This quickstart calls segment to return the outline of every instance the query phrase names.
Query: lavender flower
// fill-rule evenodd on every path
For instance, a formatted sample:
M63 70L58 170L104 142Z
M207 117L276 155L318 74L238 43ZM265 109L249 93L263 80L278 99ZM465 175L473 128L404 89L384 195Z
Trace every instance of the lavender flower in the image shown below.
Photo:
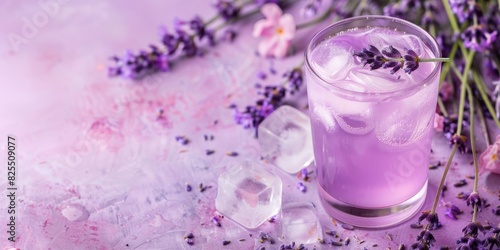
M467 151L467 147L465 143L467 139L468 138L462 135L454 134L450 140L450 145L457 144L458 146L458 150L463 154Z
M178 38L172 34L168 32L167 28L165 26L161 26L160 29L160 36L162 43L166 48L169 55L170 55L174 54L178 46Z
M240 8L235 5L233 1L229 0L218 0L215 5L215 7L217 11L222 18L227 21L231 20L235 18L239 15L240 11Z
M461 38L464 42L464 46L470 49L480 52L491 49L493 43L497 38L497 34L498 34L497 30L492 31L488 31L485 24L481 24L475 25L469 27L462 33Z
M482 12L480 6L473 0L449 0L451 9L453 13L457 16L460 22L462 23L470 19L475 13L478 17L482 16Z
M254 0L255 4L259 6L269 3L279 4L280 1L278 0Z
M426 230L424 230L420 232L416 239L418 241L417 242L411 245L410 249L429 249L430 246L434 246L433 245L436 240L435 238L430 231Z
M355 52L353 56L359 57L364 66L369 64L371 70L375 70L381 68L391 68L390 74L394 74L400 69L404 67L404 71L408 74L410 74L418 68L420 59L416 53L412 50L407 50L406 54L402 56L402 55L398 50L391 46L384 48L381 53L374 45L369 45L368 49L363 48L361 52Z
M472 222L462 229L462 231L466 237L467 236L477 237L479 232L481 232L484 234L486 233L485 229L483 227L480 223L476 222Z
M457 242L458 245L456 249L459 250L482 249L484 249L483 246L483 241L482 241L477 238L468 236L463 236L465 237L461 237Z
M303 193L307 191L307 189L305 185L301 182L298 182L296 186L299 191L303 192Z
M318 10L321 5L322 0L308 0L306 4L301 10L301 15L307 18L313 17L313 16L317 15L318 11Z
M410 14L410 11L413 10L420 8L420 2L416 0L404 0L394 3L390 3L386 5L383 9L384 15L393 17L402 18L408 17L408 14Z
M439 222L438 214L436 213L432 213L428 215L427 218L426 218L429 223L429 226L431 230L439 229L442 225L440 221Z
M296 90L297 92L303 84L303 74L301 69L299 68L295 68L290 71L287 72L282 76L285 77L288 83L287 88L290 92L292 94L294 94Z
M485 205L485 203L483 199L481 198L477 192L472 192L468 197L466 201L467 206L471 205L472 207L477 206L478 210L481 211L483 206Z
M425 26L435 25L437 22L435 17L438 10L434 3L430 1L426 1L424 4L424 10L425 10L423 15L421 24Z
M141 51L137 54L132 53L131 51L127 51L125 55L122 58L115 56L111 58L115 63L115 66L109 67L108 72L110 76L118 76L120 75L125 78L138 79L143 77L151 73L158 72L164 72L169 70L168 55L153 45L150 45L150 51Z
M456 220L458 215L463 213L464 212L457 207L458 206L452 205L446 208L445 215L450 218Z

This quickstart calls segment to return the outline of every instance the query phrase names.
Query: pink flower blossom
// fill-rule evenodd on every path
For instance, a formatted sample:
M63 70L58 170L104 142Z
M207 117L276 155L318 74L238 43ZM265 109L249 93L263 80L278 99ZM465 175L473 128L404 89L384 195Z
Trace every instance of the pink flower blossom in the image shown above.
M443 131L444 123L444 117L436 113L435 112L434 125L434 129L439 132L441 132Z
M500 174L500 161L499 157L500 143L500 134L498 137L497 135L495 142L491 145L480 155L479 160L479 169L480 173L487 172L485 171L490 171L494 173Z
M273 56L277 58L283 58L287 53L291 41L294 37L296 28L294 19L292 15L283 13L279 6L273 3L269 3L262 6L261 12L266 18L256 22L253 29L253 37L262 37L263 39L259 44L258 51L261 56Z

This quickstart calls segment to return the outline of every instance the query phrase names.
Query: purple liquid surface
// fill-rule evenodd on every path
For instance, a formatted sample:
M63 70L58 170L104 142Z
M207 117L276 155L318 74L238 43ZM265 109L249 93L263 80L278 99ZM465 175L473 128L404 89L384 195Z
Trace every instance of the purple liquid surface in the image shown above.
M349 30L327 39L321 43L311 52L310 63L312 68L327 84L311 74L307 74L306 79L308 91L315 159L320 187L320 196L328 201L334 199L348 205L360 208L382 208L395 206L415 196L423 187L427 180L432 128L437 95L438 77L427 79L438 65L434 63L421 63L418 69L409 75L402 70L391 76L388 69L370 70L368 66L364 67L352 54L371 44L380 49L391 45L403 53L408 49L413 49L422 58L435 57L430 49L416 36L385 28L370 28Z

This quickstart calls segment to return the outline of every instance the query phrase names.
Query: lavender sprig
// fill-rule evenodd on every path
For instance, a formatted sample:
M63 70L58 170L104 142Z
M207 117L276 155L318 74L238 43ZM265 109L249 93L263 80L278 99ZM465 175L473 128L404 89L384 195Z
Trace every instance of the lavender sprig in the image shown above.
M375 70L381 68L385 69L389 68L391 69L390 74L394 74L402 68L404 69L405 73L410 74L418 68L420 62L448 62L450 58L420 58L416 53L416 52L410 49L406 51L406 54L401 54L401 52L392 46L386 47L381 51L373 45L369 45L368 48L364 48L359 52L355 52L352 56L358 57L364 66L368 64L371 70Z

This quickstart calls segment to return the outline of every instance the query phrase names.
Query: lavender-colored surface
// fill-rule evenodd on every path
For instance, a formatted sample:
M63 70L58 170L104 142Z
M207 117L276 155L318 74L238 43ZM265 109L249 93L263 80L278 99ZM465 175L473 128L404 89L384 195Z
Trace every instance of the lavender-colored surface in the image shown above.
M13 244L7 241L7 196L6 169L2 169L0 219L0 247L30 249L221 249L223 239L233 240L227 249L254 249L261 245L256 236L260 230L276 236L280 221L264 224L256 231L247 231L228 219L221 219L222 228L210 222L215 212L214 205L217 177L226 167L243 159L259 159L259 147L251 132L234 124L231 110L226 107L234 102L244 106L255 99L253 87L257 70L267 70L270 62L253 55L258 41L250 36L252 24L257 17L238 27L239 35L234 44L220 43L203 57L176 62L172 73L162 74L136 83L120 79L109 79L106 75L107 58L128 48L143 48L156 39L158 24L168 24L176 17L190 18L196 14L209 18L213 12L209 1L187 0L125 2L121 1L59 1L59 9L20 46L12 46L7 36L12 33L21 35L24 18L31 19L44 11L37 1L0 0L0 151L3 167L6 159L6 134L13 135L18 139L17 206L16 214L17 242ZM319 205L314 181L306 183L308 190L305 194L295 188L298 178L273 168L284 182L283 204L295 201L310 201L316 204L323 228L339 231L341 238L350 237L353 248L396 248L399 243L411 244L419 231L408 227L415 219L396 227L386 229L345 231L339 225L335 226ZM455 242L470 219L471 208L454 196L461 191L472 191L472 179L466 187L454 188L452 183L473 174L470 156L457 155L447 180L449 189L437 208L444 228L434 231L438 246L455 246ZM274 63L280 73L300 63L304 45L319 28L298 32L295 42L297 52L288 58ZM500 175L485 174L480 177L480 192L494 207L500 204L498 198ZM432 161L447 159L450 151L446 141L440 134L434 137ZM424 208L428 210L442 172L442 168L431 170L428 200ZM444 216L447 201L460 206L465 212L455 221ZM487 209L479 214L479 221L498 225L500 219ZM189 247L182 238L185 232L194 232L196 245ZM185 134L193 141L185 147L177 143L173 137ZM213 187L201 194L196 188L199 182ZM303 92L296 105L304 110L305 101ZM194 186L192 193L184 190L185 181ZM203 134L215 135L214 141L204 141ZM226 151L238 151L238 158L225 155ZM214 149L216 153L206 157L205 149ZM484 143L478 138L479 149L484 150ZM366 241L360 246L354 236ZM264 244L268 250L280 246ZM270 83L279 81L276 77L265 81Z

